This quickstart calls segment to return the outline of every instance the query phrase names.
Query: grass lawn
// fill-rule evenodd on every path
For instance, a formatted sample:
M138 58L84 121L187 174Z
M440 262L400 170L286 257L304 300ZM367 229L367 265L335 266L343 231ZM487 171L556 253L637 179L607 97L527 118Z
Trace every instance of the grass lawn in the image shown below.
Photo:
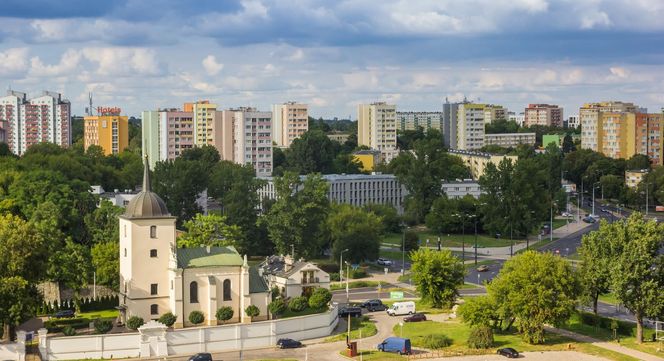
M380 284L383 287L387 285L387 283L382 281L349 281L349 289L357 288L370 287L376 287ZM330 288L331 291L345 289L346 285L346 281L340 282L331 283Z
M308 315L320 313L328 311L329 310L325 307L324 307L320 309L315 309L308 307L302 311L298 312L294 312L287 308L287 309L283 314L279 316L280 319L294 317Z
M616 297L613 293L606 293L608 294L600 295L599 297L599 301L603 301L602 302L611 304L615 305L619 304L619 302Z
M415 305L416 312L428 314L432 314L449 313L452 311L450 309L440 308L434 308L427 302L420 299L414 301ZM389 308L394 302L404 302L402 301L387 301L383 303Z
M375 321L371 320L366 316L360 317L351 317L351 326L350 339L356 339L360 338L360 333L362 338L370 337L377 333L377 329L375 325ZM347 332L343 332L336 335L331 336L325 339L325 342L333 342L346 340ZM344 325L347 325L347 319L341 320L340 318L340 324L342 321Z
M119 315L119 311L115 309L107 309L109 310L93 311L87 312L77 313L77 317L86 318L93 320L99 318L117 318Z
M417 232L421 245L426 245L426 240L429 239L429 247L437 247L437 240L439 236L443 247L462 247L462 239L467 247L471 249L475 242L475 237L474 233L461 234L436 234L430 231L424 230ZM478 247L496 247L509 246L510 242L509 238L503 238L497 239L494 237L478 233L477 240ZM396 245L402 245L402 233L391 233L393 234L388 234L383 238L382 243L386 243ZM515 239L515 243L522 241Z
M381 352L376 350L362 350L358 352L358 356L352 359L360 360L360 353L363 360L370 361L382 361L403 360L407 360L407 357L401 356L394 353ZM347 358L347 350L342 350L339 354Z

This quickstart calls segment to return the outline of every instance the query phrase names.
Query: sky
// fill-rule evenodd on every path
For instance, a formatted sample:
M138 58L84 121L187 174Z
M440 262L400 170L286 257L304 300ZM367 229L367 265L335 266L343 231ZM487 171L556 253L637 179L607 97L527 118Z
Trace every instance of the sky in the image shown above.
M607 100L632 101L655 112L664 106L664 0L655 0L273 0L67 0L1 0L0 5L0 85L36 96L43 90L59 91L72 102L72 113L82 114L92 91L95 106L119 106L125 114L140 116L140 111L180 106L184 103L206 98L224 108L249 105L268 111L271 104L293 101L309 103L311 117L357 118L357 104L378 101L394 102L401 111L441 111L443 100L458 101L466 97L477 102L501 104L519 113L529 103L554 103L565 107L565 116L578 113L578 107L585 102Z

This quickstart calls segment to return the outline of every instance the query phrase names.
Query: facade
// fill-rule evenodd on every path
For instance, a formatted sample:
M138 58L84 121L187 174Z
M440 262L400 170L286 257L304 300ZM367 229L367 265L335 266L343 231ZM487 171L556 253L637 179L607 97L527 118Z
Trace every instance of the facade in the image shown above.
M217 105L209 102L208 100L201 100L193 103L185 103L184 108L184 112L191 112L193 116L193 126L194 144L198 146L209 145L215 145L214 142L217 137L216 136L215 118L217 110Z
M605 101L607 102L589 103L585 104L580 108L579 119L582 131L581 144L581 149L589 149L597 152L601 152L603 148L603 123L601 113L636 113L637 107L632 103L628 103L617 101Z
M256 171L256 175L260 177L270 176L272 173L272 145L271 112L262 112L258 111L254 108L246 107L247 108L230 109L228 115L232 113L233 135L233 152L234 162L240 164L251 164Z
M353 158L358 161L362 164L361 171L373 171L374 167L380 163L381 155L379 151L365 150L361 150L353 153Z
M128 120L127 116L122 116L115 114L111 115L88 116L84 117L84 147L86 150L92 145L96 145L101 147L106 155L121 153L128 145Z
M643 154L648 156L652 165L662 165L664 157L664 148L662 148L662 139L664 136L664 114L660 113L635 113L636 131L636 137L635 142L637 154Z
M177 315L176 328L189 326L188 315L194 310L202 312L208 325L217 325L216 310L222 306L233 307L235 317L232 321L248 322L248 318L243 311L249 305L258 306L262 319L266 318L269 294L267 286L256 270L248 266L246 257L242 258L233 247L177 248L175 218L170 215L163 200L150 189L149 165L146 158L144 166L143 190L130 201L124 214L119 217L120 239L120 308L122 317L140 316L145 320L154 320L167 311Z
M434 129L441 130L443 114L442 112L396 112L397 124L397 128L399 131L410 130L417 130L419 127L425 130L430 129Z
M163 109L155 111L146 111L142 112L142 154L150 159L150 166L153 170L157 161L172 160L178 157L185 150L194 147L194 135L193 112L184 112L178 109Z
M8 90L6 97L0 97L0 124L3 128L5 140L12 152L17 155L22 155L30 146L42 142L48 142L56 144L62 147L67 147L71 145L71 104L58 93L45 91L38 97L27 99L27 93Z
M469 104L469 102L464 98L463 102L450 103L447 98L443 104L443 127L442 131L443 135L443 141L445 146L450 149L454 149L457 148L457 126L458 122L457 119L459 106L463 104Z
M492 163L497 167L503 159L509 159L514 163L518 160L518 156L506 155L499 155L487 153L450 149L449 153L460 157L466 166L468 166L471 172L472 177L477 180L484 175L485 169L488 164Z
M528 127L535 125L552 126L563 127L563 109L557 105L543 104L529 104L527 108L525 108L524 115L524 126Z
M332 202L357 206L363 206L367 204L384 204L393 206L399 214L403 214L403 204L404 198L407 194L406 189L399 182L395 175L387 174L330 174L321 176L329 184L328 195L328 199ZM258 190L258 194L261 201L265 199L276 199L276 193L272 177L265 177L266 183L262 188ZM304 175L300 177L304 180Z
M465 180L460 180L444 182L442 184L442 190L446 195L450 199L458 199L470 195L477 199L478 199L482 193L481 188L478 182L471 179L463 179Z
M370 104L362 104L358 105L358 144L367 146L372 149L380 151L382 156L387 163L397 154L397 134L396 105L392 105L382 102L377 102Z
M641 182L648 173L648 169L644 169L640 170L636 170L626 171L625 174L625 185L629 188L636 188Z
M329 134L327 134L327 136L330 140L335 141L342 144L346 142L348 139L350 135L349 133L337 132L333 132Z
M484 134L484 145L497 145L506 148L513 148L521 144L530 145L535 145L536 139L536 133L504 133L500 134Z
M4 130L1 126L0 129L0 143L4 143L6 142L5 129Z
M507 109L500 105L489 104L485 106L484 113L484 120L485 124L490 124L495 121L499 119L508 120L508 113Z
M310 296L314 289L319 288L330 289L330 278L328 273L322 270L315 264L301 259L296 261L291 255L281 256L274 255L266 258L258 267L258 272L265 280L269 288L277 287L284 298L292 298L302 296Z
M635 145L636 135L635 133L636 129L635 114L622 112L600 112L601 131L601 145L600 152L609 157L617 159L621 158L626 159L632 157L635 153L636 149Z
M575 129L579 128L581 124L580 121L579 115L570 115L564 123L564 126L568 128L572 128Z
M558 147L562 147L562 144L564 139L564 135L558 134L544 134L542 137L542 148L546 148L550 143L555 143Z
M272 105L272 140L279 147L289 147L295 138L299 137L308 130L308 108L307 104L301 104L294 102L286 102L285 104Z
M457 124L456 129L457 131L456 136L457 140L456 142L458 149L470 150L481 149L484 145L484 134L485 126L484 117L485 105L483 104L466 103L458 105Z

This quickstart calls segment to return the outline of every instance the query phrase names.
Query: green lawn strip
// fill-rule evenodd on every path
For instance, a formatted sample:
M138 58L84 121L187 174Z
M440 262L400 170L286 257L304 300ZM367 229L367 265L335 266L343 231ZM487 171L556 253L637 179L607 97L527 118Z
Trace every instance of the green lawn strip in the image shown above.
M360 333L362 338L370 337L377 333L377 329L374 321L366 316L360 317L351 317L351 326L350 339L356 339L360 338ZM325 339L325 342L334 342L339 341L346 340L347 332L343 332L336 335L331 336ZM340 319L339 322L345 326L347 323L347 319Z
M473 289L481 287L476 284L470 283L469 283L465 283L458 288L460 289Z
M471 248L475 243L475 237L474 233L460 234L443 234L439 235L427 230L417 232L421 245L426 245L426 241L428 238L430 247L437 247L438 236L440 237L442 246L445 247L461 247L464 242L467 248ZM478 247L498 247L509 246L510 242L509 238L495 238L495 237L483 234L478 234L477 239ZM390 244L400 246L402 243L402 233L394 233L383 236L382 243ZM522 241L514 239L515 243Z
M607 293L609 294L601 295L599 297L599 301L603 301L602 302L611 304L615 305L619 304L619 302L613 293Z
M610 350L605 349L591 344L583 343L575 343L575 349L580 352L591 355L612 360L619 361L639 361L639 359Z
M368 361L382 361L403 360L407 360L407 357L401 356L397 354L393 353L382 352L374 350L360 350L357 357L351 358L355 360L360 360L360 359ZM344 357L348 357L347 355L348 353L346 349L338 353Z
M362 280L360 281L351 281L348 283L349 289L369 287L378 287L379 283L382 288L390 284L382 281L366 281ZM345 289L346 285L346 281L342 282L337 282L330 284L330 291Z
M287 309L283 314L278 317L281 319L307 315L316 314L328 311L329 310L325 307L324 307L320 309L315 309L308 307L302 311L298 312L291 311L291 310L287 308Z
M430 314L451 313L451 309L439 308L435 308L431 306L428 302L419 299L414 301L415 305L416 312L421 313ZM389 308L394 302L404 302L402 301L394 300L392 301L388 301L382 302Z
M119 315L119 311L116 309L106 309L108 310L93 311L77 313L75 317L87 318L91 320L93 320L99 318L111 318L116 319Z

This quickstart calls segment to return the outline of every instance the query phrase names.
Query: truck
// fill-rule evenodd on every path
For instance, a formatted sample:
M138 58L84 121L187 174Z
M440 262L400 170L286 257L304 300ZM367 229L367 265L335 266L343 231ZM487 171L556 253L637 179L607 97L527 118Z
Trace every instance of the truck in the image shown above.
M397 353L401 355L410 355L412 351L410 339L405 338L393 337L389 337L379 344L377 346L377 350L384 352L392 352Z
M407 301L403 302L395 302L391 307L387 309L387 314L391 316L403 315L410 314L408 315L415 313L415 303L412 301Z

